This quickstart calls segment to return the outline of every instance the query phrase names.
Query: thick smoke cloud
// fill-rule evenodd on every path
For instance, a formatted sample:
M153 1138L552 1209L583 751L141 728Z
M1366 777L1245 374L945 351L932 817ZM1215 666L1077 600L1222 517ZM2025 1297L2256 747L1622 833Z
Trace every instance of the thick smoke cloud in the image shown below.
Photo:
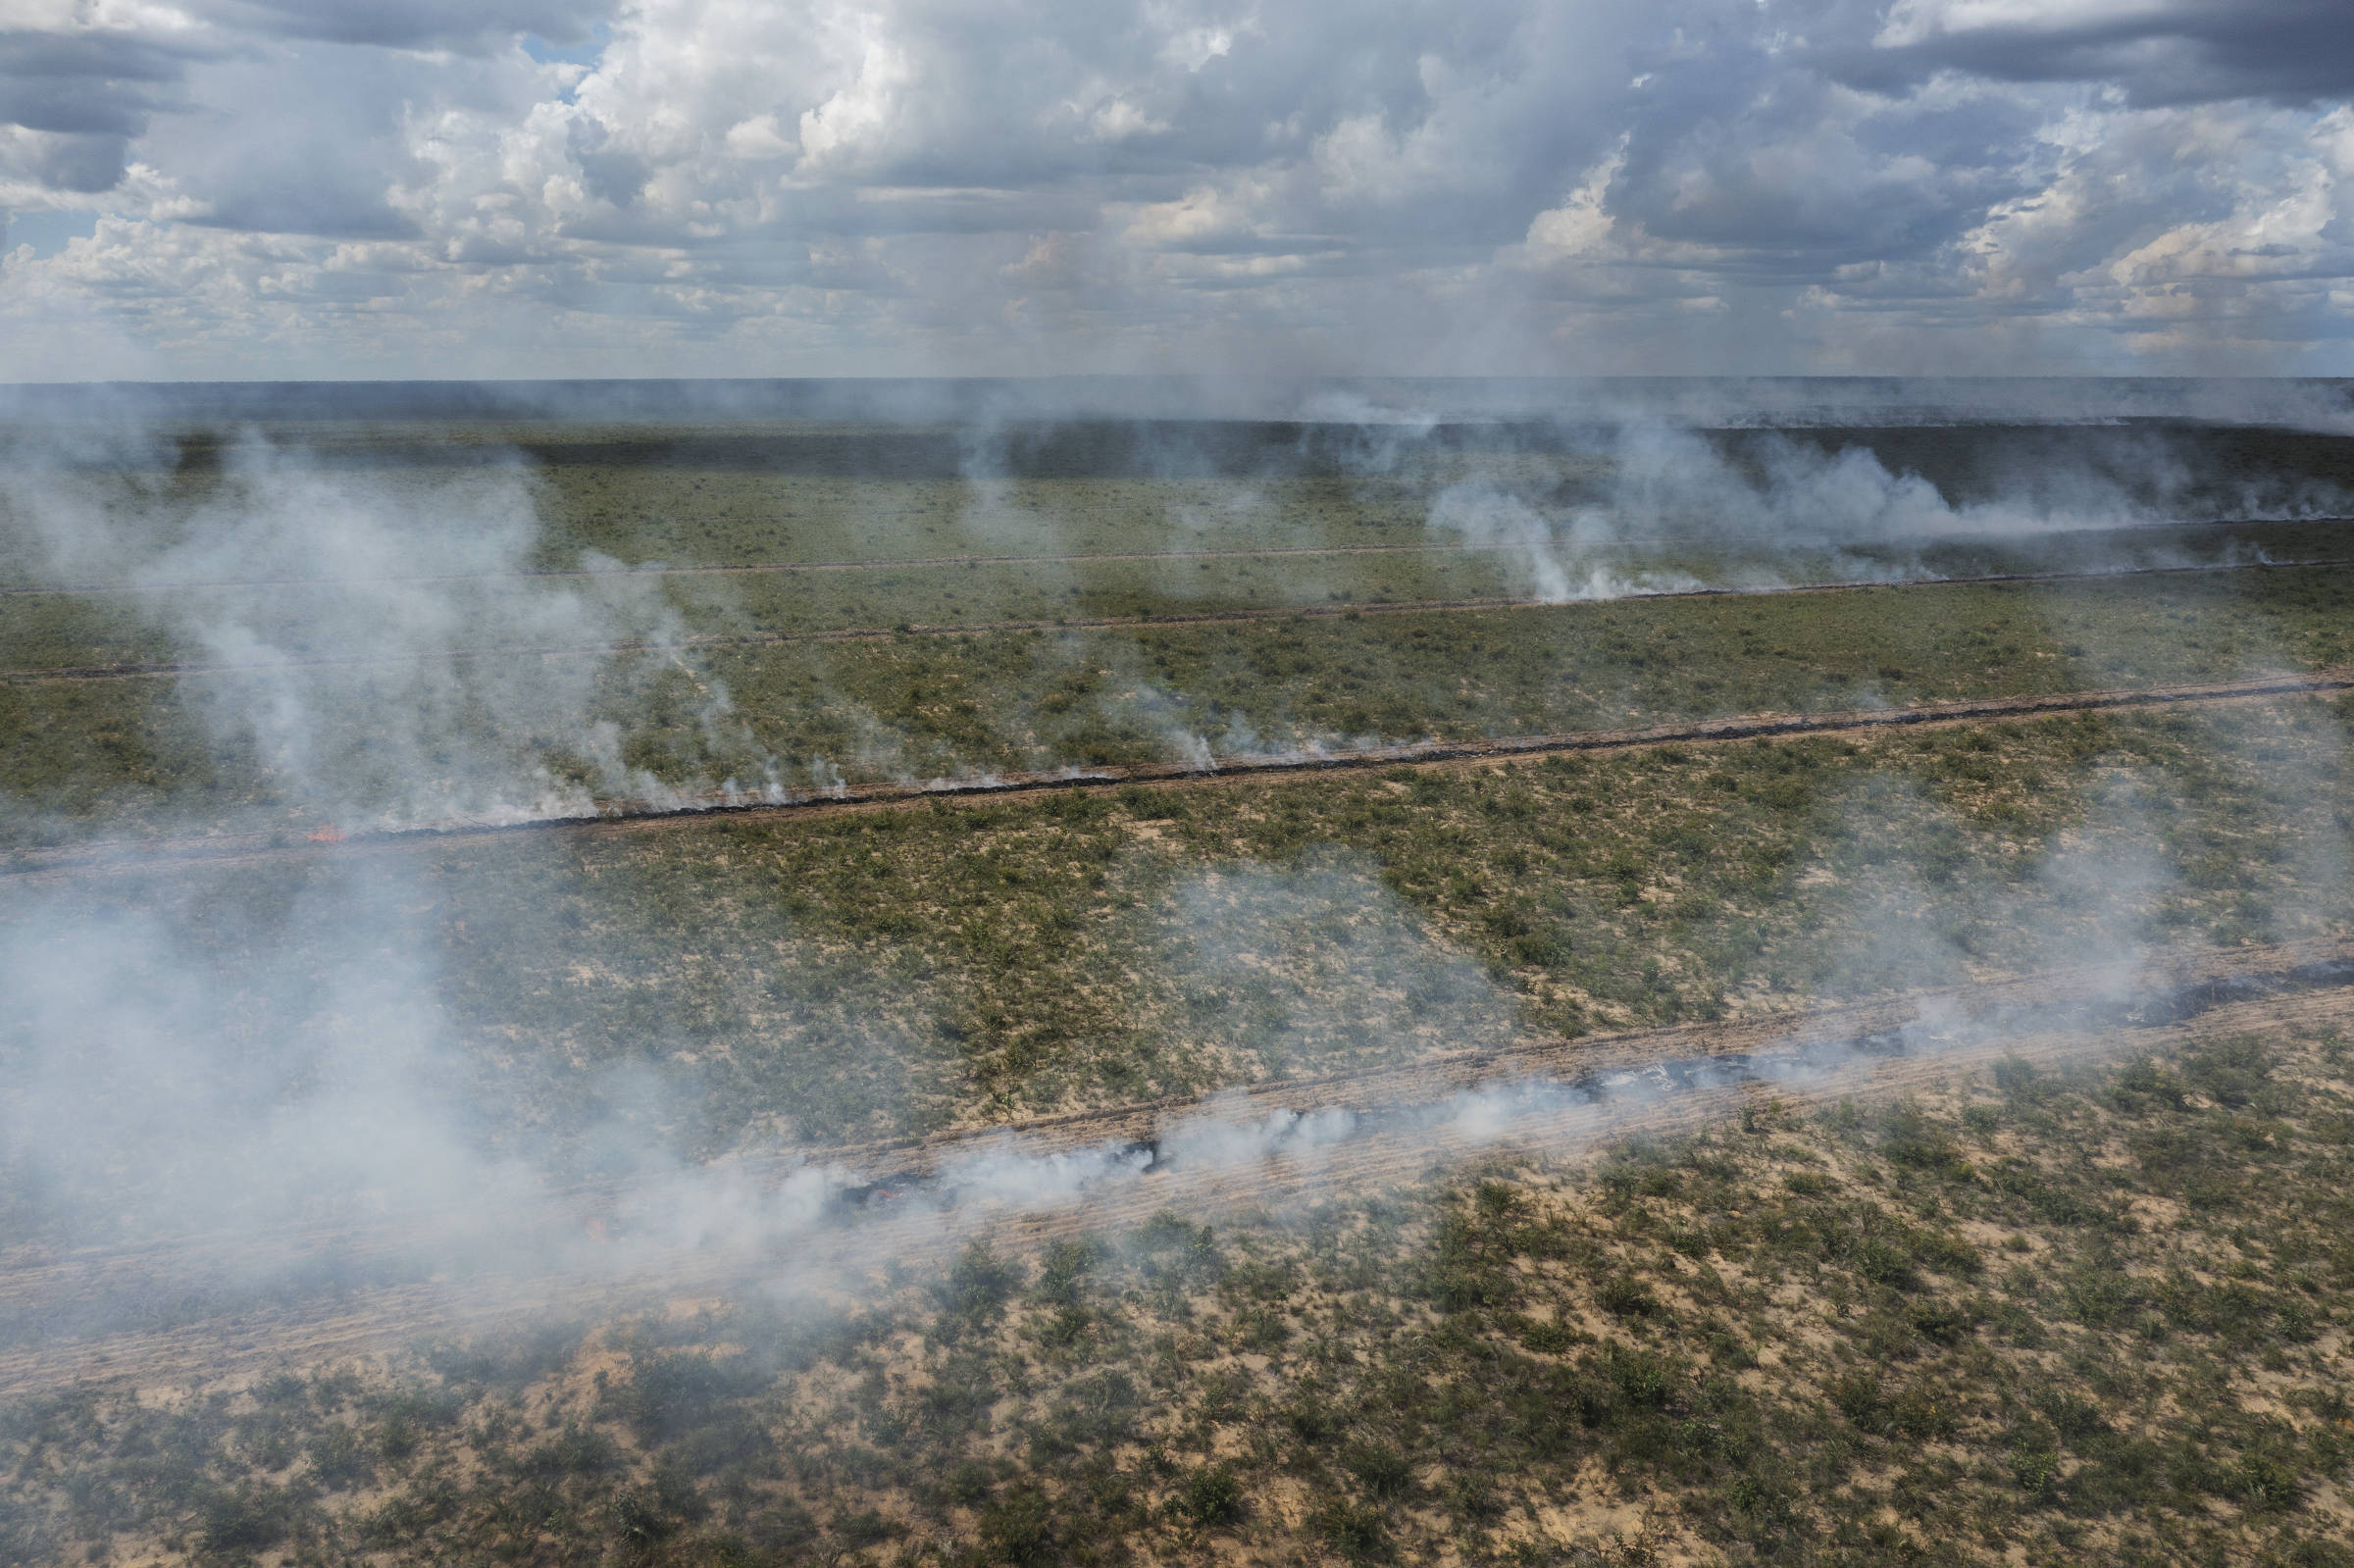
M0 1218L28 1245L204 1237L203 1290L275 1292L310 1282L444 1274L501 1285L553 1270L616 1286L662 1277L690 1249L708 1267L815 1285L795 1249L824 1235L856 1266L858 1226L887 1212L896 1246L930 1251L1011 1211L1119 1212L1161 1170L1314 1192L1320 1170L1374 1135L1436 1150L1608 1137L1638 1110L1735 1079L1835 1087L1865 1062L1848 1041L1795 1038L1733 1072L1696 1062L1576 1085L1503 1071L1488 1083L1412 1087L1435 1057L1508 1049L1524 1037L1518 999L1381 886L1370 865L1312 852L1290 867L1223 865L1178 881L1146 912L1137 986L1179 999L1167 1045L1200 1082L1375 1068L1404 1076L1365 1103L1213 1102L1164 1120L1151 1146L1008 1136L962 1145L878 1209L873 1162L759 1141L706 1164L689 1151L698 1087L653 1022L621 1067L578 1068L561 1116L516 1117L515 1051L470 1035L447 967L449 916L435 888L391 852L184 884L121 866L86 880L28 875L0 889ZM7 504L55 576L154 592L172 631L231 671L198 678L225 734L257 738L304 807L396 822L431 815L532 815L651 785L600 727L595 667L513 661L521 683L502 686L445 651L472 639L636 638L657 664L679 650L676 621L641 577L485 582L531 565L538 538L531 478L519 468L363 481L260 442L229 448L220 485L191 502L92 471L161 469L136 423L12 466ZM1941 809L1916 789L1868 789L1842 804L1821 914L1836 937L1817 988L1862 996L1970 981L1980 966L2103 969L2114 997L2136 992L2176 881L2165 782L2114 767L2083 795L2081 821L2022 855L2022 876L1963 886L1937 868ZM1593 526L1751 531L1771 542L1883 543L1958 528L1985 532L2066 526L2049 493L1960 505L1873 459L1758 430L1745 467L1687 430L1650 419L1612 433L1612 499L1588 505ZM2345 829L2328 820L2344 749L2275 781L2288 882L2274 936L2341 930ZM1351 419L1337 444L1366 470L1397 475L1438 424L1378 389L1323 389L1316 407ZM1570 572L1540 504L1497 487L1440 491L1434 522L1527 549L1533 570ZM66 1265L58 1297L0 1327L12 1336L140 1322L146 1296L84 1283ZM1913 1052L1985 1040L2034 1019L1973 1021L1936 1011L1902 1034ZM322 737L340 717L377 740L366 779L330 767ZM578 765L562 780L499 743L521 731L548 734ZM726 696L687 672L713 753L729 741ZM2131 499L2079 474L2081 521L2108 521ZM1012 504L984 441L973 493L982 510ZM264 579L302 585L259 603L191 586ZM372 656L364 679L295 662L330 646ZM356 1238L349 1277L303 1253L335 1231ZM498 940L555 952L562 937L510 929ZM2163 447L2133 466L2166 484Z
M1341 1091L1304 1108L1229 1095L1162 1118L1150 1144L1007 1134L969 1140L878 1196L872 1160L756 1146L709 1165L687 1159L661 1129L663 1101L691 1099L693 1086L654 1067L612 1076L595 1098L609 1113L572 1126L521 1126L497 1112L496 1059L466 1043L445 1000L435 892L390 860L349 860L309 876L282 905L142 881L136 908L114 882L14 885L0 901L0 982L17 1004L0 1033L6 1219L17 1243L197 1240L170 1299L448 1274L459 1286L508 1287L552 1270L602 1284L648 1283L684 1266L807 1290L907 1249L928 1254L1013 1212L1131 1212L1158 1172L1267 1190L1275 1207L1320 1192L1320 1170L1375 1137L1450 1155L1525 1141L1557 1151L1623 1132L1630 1118L1743 1081L1817 1091L1863 1081L1888 1051L1926 1056L2068 1024L2027 1004L1977 1017L1941 999L1868 1047L1800 1030L1741 1062L1673 1061L1571 1083L1500 1066L1484 1081L1410 1087L1417 1061L1514 1044L1514 998L1429 936L1363 869L1339 862L1221 871L1175 887L1154 918L1183 938L1164 955L1173 984L1221 1003L1267 1067L1303 1074L1372 1065L1404 1073L1370 1099ZM1854 995L1969 985L1986 955L1955 936L1974 923L2053 972L2093 971L2069 1007L2111 1005L2151 994L2150 947L2165 940L2156 905L2175 881L2143 783L2124 778L2085 796L2083 812L2014 884L1970 888L1934 875L1935 805L1871 789L1839 806L1863 830L1836 839L1826 920L1851 938L1826 955L1825 990ZM58 1299L13 1304L9 1336L136 1325L158 1303L96 1291L68 1260L57 1272ZM1898 816L1921 819L1902 849L1872 835ZM868 1250L860 1230L889 1222Z
M133 1233L240 1230L339 1221L509 1197L522 1179L473 1143L462 1087L467 1078L440 1016L431 936L416 914L415 892L359 871L304 892L288 907L265 915L221 899L170 894L134 910L67 890L12 890L0 965L12 1003L6 1139L20 1181L54 1203L73 1234L97 1242L128 1220ZM222 922L240 922L244 963L218 966Z
M251 748L278 811L257 826L338 832L593 816L609 801L772 800L832 785L831 768L802 769L761 751L736 714L725 684L685 658L687 628L656 580L586 551L566 579L532 578L541 530L533 479L520 465L393 478L322 469L310 455L253 439L230 447L220 483L192 502L115 481L52 449L20 447L0 494L9 524L0 537L29 558L33 581L115 588L108 602L167 634L188 666L187 705L222 748ZM673 715L660 743L649 741L641 708L654 702Z
M1484 480L1455 482L1436 494L1427 520L1433 537L1498 550L1516 563L1528 597L1555 603L1694 590L1889 581L1947 575L1930 557L1939 546L2020 543L2060 535L2209 519L2284 520L2342 517L2354 511L2354 497L2337 484L2308 477L2252 474L2226 481L2174 433L2141 430L2064 452L2047 445L2001 466L1987 494L1956 495L1860 443L1817 444L1769 429L1739 442L1645 417L1628 422L1596 443L1602 462L1601 493L1567 500ZM2328 430L2343 417L2320 401L2307 418ZM2177 557L2141 553L2135 565L2173 565ZM1706 572L1676 563L1694 553L1713 564Z

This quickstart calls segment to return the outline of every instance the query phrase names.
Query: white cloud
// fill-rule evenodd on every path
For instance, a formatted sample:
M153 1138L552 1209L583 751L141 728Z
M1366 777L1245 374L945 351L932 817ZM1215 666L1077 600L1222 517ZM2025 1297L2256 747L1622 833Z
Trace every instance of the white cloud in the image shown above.
M2295 0L2221 8L2204 0L1608 0L1571 9L1511 0L1237 9L1231 0L1035 0L980 11L946 0L496 0L478 6L21 0L0 42L0 207L104 215L87 238L0 260L0 377L36 374L69 322L194 375L714 373L1090 367L1423 370L1825 369L1983 353L1989 330L2032 325L2045 370L2205 365L2220 350L2257 368L2354 369L2344 301L2354 280L2347 202L2354 126Z
M817 172L855 163L863 152L872 156L905 118L901 98L914 83L916 74L906 54L889 37L862 36L857 75L816 108L800 114L799 123L804 172Z
M1236 40L1236 30L1224 25L1190 26L1171 35L1159 51L1161 59L1195 74L1214 60L1223 58L1231 52Z

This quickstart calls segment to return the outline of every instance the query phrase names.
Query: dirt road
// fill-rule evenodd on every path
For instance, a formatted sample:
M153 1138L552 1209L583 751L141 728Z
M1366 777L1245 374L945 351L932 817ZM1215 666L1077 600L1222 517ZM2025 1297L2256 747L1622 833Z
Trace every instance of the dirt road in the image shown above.
M1453 1160L1523 1149L1572 1153L1620 1135L1690 1129L1761 1093L1797 1105L1917 1091L2019 1054L2045 1066L2256 1030L2354 1027L2354 942L2178 953L2129 978L2113 969L2048 973L1792 1015L1442 1056L1405 1067L1255 1087L1210 1104L1162 1101L1037 1122L989 1134L741 1159L705 1175L739 1204L766 1192L765 1220L682 1237L662 1191L610 1186L546 1192L524 1209L417 1215L396 1226L278 1236L190 1238L154 1245L0 1260L0 1396L23 1395L90 1379L168 1384L386 1350L415 1340L557 1318L578 1319L748 1289L842 1290L887 1262L936 1261L982 1233L1009 1249L1093 1231L1118 1232L1166 1209L1194 1216L1286 1205L1410 1181Z
M766 799L709 795L679 802L608 801L596 816L442 824L387 831L327 827L299 841L278 835L225 833L194 837L88 841L53 849L19 849L0 865L0 877L143 867L162 861L242 859L391 848L495 835L559 831L581 833L647 831L690 825L715 817L803 817L984 798L1009 798L1132 786L1199 788L1265 776L1389 768L1469 766L1561 753L1636 751L1666 746L2030 719L2079 713L2267 700L2354 691L2354 671L2330 669L2224 683L1975 699L1894 708L1762 714L1674 722L1645 727L1212 758L1206 766L1164 764L1128 769L1095 768L909 784L864 784L828 793Z

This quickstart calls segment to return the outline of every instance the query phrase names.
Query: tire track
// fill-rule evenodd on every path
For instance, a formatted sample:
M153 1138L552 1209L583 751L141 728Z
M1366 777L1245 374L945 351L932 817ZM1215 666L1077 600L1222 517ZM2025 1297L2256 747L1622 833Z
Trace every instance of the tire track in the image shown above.
M0 877L141 867L167 861L230 860L404 846L524 833L647 831L722 818L805 817L984 798L1018 798L1123 787L1212 787L1262 777L1411 766L1419 769L1473 765L1555 754L1641 751L1678 744L1708 744L2063 716L2070 714L2267 700L2354 690L2354 670L2328 669L2231 682L1961 700L1901 708L1751 715L1650 726L1456 741L1433 740L1373 747L1214 757L1207 765L1162 764L1126 768L1088 768L912 784L878 784L776 800L708 795L680 801L610 800L595 816L534 818L508 822L452 822L398 829L346 831L330 826L297 844L255 833L152 840L112 839L51 850L19 849L0 865Z
M2354 556L2277 562L2225 562L2194 565L1833 582L1755 587L1635 591L1605 598L1571 600L1493 597L1274 606L1168 614L841 628L808 631L696 633L670 639L625 639L575 643L518 644L382 654L361 654L214 663L163 662L0 670L0 683L30 684L197 677L287 670L397 665L442 660L596 657L620 653L673 653L690 649L769 647L990 634L1031 634L1245 624L1291 619L1329 620L1396 615L1558 610L1615 603L1864 593L1875 590L2106 581L2264 571L2310 570L2354 566Z

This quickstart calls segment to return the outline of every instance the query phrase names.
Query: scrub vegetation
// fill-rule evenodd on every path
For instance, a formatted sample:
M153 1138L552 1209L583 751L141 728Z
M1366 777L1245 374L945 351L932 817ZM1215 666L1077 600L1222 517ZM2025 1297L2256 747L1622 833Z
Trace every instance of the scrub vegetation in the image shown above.
M2270 1010L2138 1057L2124 1027L2066 1067L1908 1062L1912 1098L1730 1091L1673 1134L1426 1160L1424 1143L1277 1201L1166 1215L1049 1241L1022 1225L861 1267L795 1269L807 1224L930 1225L860 1164L825 1218L765 1234L771 1286L366 1353L305 1351L303 1336L351 1302L352 1321L415 1324L435 1223L513 1190L517 1268L569 1269L588 1244L672 1243L597 1194L1088 1113L1646 1027L1778 1018L2162 950L2354 938L2354 699L2335 694L1500 759L1221 776L1212 757L2243 680L2354 666L2354 566L1414 608L1413 600L1528 598L1561 539L1433 526L1435 496L1526 497L1556 523L1627 482L1604 449L1519 429L322 427L234 562L242 586L0 596L0 1084L26 1146L0 1151L0 1374L52 1341L99 1370L0 1400L0 1560L311 1568L314 1564L2354 1563L2354 1055L2320 1018ZM1702 450L1758 494L1864 440L1944 506L1991 505L2045 460L2181 525L1907 543L1787 517L1710 539L1671 517L1656 538L1610 535L1577 558L1624 586L2215 565L2351 555L2321 498L2354 491L2354 443L2281 431L2100 429L1708 433ZM730 788L742 797L821 796L865 784L1187 763L1186 777L1020 794L373 839L374 825L479 821ZM198 538L207 507L277 460L187 434L17 489ZM274 548L316 564L304 513L350 484L399 527L352 529L349 557L502 494L527 522L488 545L456 529L446 554L498 570L254 583ZM188 1374L168 1359L180 1328L252 1334L285 1355L259 1375ZM23 537L0 547L0 587L39 578ZM407 1190L404 1159L472 1174Z
M543 530L526 565L564 571L590 550L626 566L900 559L972 553L1080 553L1426 541L1432 494L1454 483L1486 482L1562 509L1608 503L1624 454L1605 433L1542 423L1412 427L1151 422L941 428L747 422L690 430L658 426L272 422L237 433L192 427L120 446L103 428L66 458L65 475L99 506L170 521L256 468L310 472L366 486L439 496L451 481L524 474L534 481ZM1920 477L1956 507L2021 496L2050 512L2093 494L2184 522L2312 515L2354 488L2354 441L2311 432L2142 422L2117 427L1941 426L1702 431L1693 450L1761 484L1784 452L1822 461L1868 451L1884 475ZM13 582L40 581L28 557L12 548L0 565Z
M12 492L0 514L0 574L27 586L67 579L112 591L7 594L0 639L0 832L13 843L224 824L301 831L395 816L423 780L487 768L591 798L678 789L816 792L840 783L1172 762L1283 747L1558 732L1663 718L2200 681L2354 662L2354 568L2269 569L2203 576L1868 589L1834 594L1411 611L1414 603L1928 577L2340 559L2354 553L2343 521L2209 524L2202 517L2309 517L2350 486L2349 442L2271 432L2089 430L2057 437L2029 430L1719 432L1693 449L1709 477L1687 495L1621 476L1610 443L1538 428L1365 429L1146 425L965 430L749 427L694 432L621 428L287 429L251 453L193 432L44 474ZM2161 527L2018 529L1954 521L2019 482L2021 452L2053 461L2061 514L2191 520ZM1273 619L1088 629L1071 623L1235 613ZM36 538L88 536L66 564L35 569ZM1629 483L1652 523L1609 521ZM747 566L869 562L863 570L742 572ZM1804 457L1809 491L1773 477Z
M2135 943L2220 945L2348 935L2354 914L2337 853L2350 832L2344 701L2312 698L2204 710L2114 714L1484 765L1256 780L784 818L724 819L344 852L302 846L246 863L129 869L29 887L11 929L22 939L127 905L206 909L188 948L208 969L265 951L306 983L255 987L219 1026L257 1042L303 1034L302 999L352 960L340 938L303 913L361 880L402 942L435 955L439 1002L464 1037L488 1138L539 1138L619 1117L658 1117L665 1138L695 1157L781 1138L827 1142L969 1126L1389 1062L1450 1047L1753 1014L2091 959ZM659 1066L673 1087L655 1111L614 1099L615 1075Z
M438 751L479 742L516 770L591 778L578 729L607 724L621 761L654 781L757 785L771 775L802 794L844 781L948 778L1173 761L1299 746L1560 733L1676 719L2195 683L2354 663L2354 568L2055 584L1910 587L1781 597L1602 603L1488 612L1445 611L1093 631L1042 631L634 653L579 674L593 688L584 711L550 705L546 668L537 659L470 661L439 714ZM374 716L414 667L398 662L300 672L319 712L299 781L234 717L279 688L269 672L154 680L0 682L0 785L13 803L0 832L28 844L90 832L169 832L228 820L308 830L338 800L360 822L409 784Z
M2069 1076L2016 1062L1927 1098L1806 1113L1766 1100L1695 1136L1446 1173L1420 1187L1212 1225L1177 1216L1025 1257L975 1244L951 1268L897 1277L861 1302L753 1301L371 1359L158 1395L100 1386L21 1405L0 1418L0 1540L15 1560L1013 1564L1173 1560L1487 1563L2148 1561L2327 1565L2350 1560L2344 1496L2354 1450L2345 1385L2354 1066L2341 1039L2244 1037Z

